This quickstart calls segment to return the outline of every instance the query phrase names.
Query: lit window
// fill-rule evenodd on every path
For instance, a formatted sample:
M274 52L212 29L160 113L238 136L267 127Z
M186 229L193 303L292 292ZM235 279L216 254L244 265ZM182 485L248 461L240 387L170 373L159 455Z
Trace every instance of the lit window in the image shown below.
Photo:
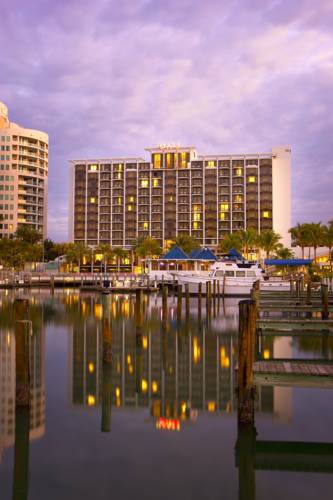
M207 162L207 166L210 167L215 167L215 162L214 160L210 160Z
M146 380L144 379L142 379L141 384L142 393L143 391L144 393L147 392L148 384Z
M251 183L255 183L256 181L256 177L254 176L249 176L248 178L248 182Z
M194 221L196 222L193 222L193 229L196 230L198 229L198 222Z
M196 212L198 211L198 205L194 205L193 207L193 211Z
M149 223L147 222L143 222L143 228L144 230L148 230L149 226Z
M94 363L90 362L88 365L88 369L89 373L94 373L95 367L94 368Z
M155 395L157 393L158 389L158 385L156 381L152 381L152 391Z
M166 167L169 168L171 167L171 153L167 153L166 156Z
M180 155L180 160L181 158L180 164L181 162L180 167L182 168L186 168L187 164L186 158L187 158L186 152L181 152Z
M153 164L154 168L161 168L161 154L154 154L153 157Z
M129 196L129 201L132 202L134 202L134 198L132 195L130 198Z
M263 218L269 218L270 216L270 212L268 211L264 211L263 214Z
M194 213L193 216L194 221L200 221L201 219L201 214L199 213Z
M90 165L89 168L90 171L97 171L97 165Z
M118 180L121 180L122 178L122 174L120 171L117 176Z
M132 211L133 209L132 205L128 205L128 211Z
M148 188L149 184L149 180L147 179L141 179L141 187L144 188Z
M92 395L88 395L87 400L88 406L95 406L95 397Z
M243 201L243 197L240 195L236 195L235 198L235 202L239 202L238 203Z
M236 175L238 176L242 176L242 169L241 168L237 168L236 171Z
M120 197L118 197L117 201L118 205L121 205L122 201L122 198Z
M153 187L158 187L159 185L159 179L155 178L154 180L153 178Z
M118 164L118 172L120 172L124 169L123 168L122 164Z
M223 212L220 213L220 218L221 220L225 220L225 213Z
M223 203L220 205L221 211L228 211L229 209L229 204L227 203Z
M89 203L96 203L96 198L94 197L90 197L89 201L91 202Z
M172 203L173 199L173 196L171 196L173 195L169 196L169 201L171 201Z

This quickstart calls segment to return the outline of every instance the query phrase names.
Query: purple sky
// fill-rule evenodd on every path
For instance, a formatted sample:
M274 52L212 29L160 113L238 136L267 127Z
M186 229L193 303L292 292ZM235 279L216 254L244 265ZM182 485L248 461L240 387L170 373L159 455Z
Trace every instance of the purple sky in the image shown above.
M68 158L144 155L144 146L170 142L197 146L198 153L265 152L275 145L291 145L293 172L293 222L314 221L326 222L333 214L333 0L19 0L12 0L1 4L0 57L1 62L0 99L9 106L10 119L28 127L48 131L50 138L49 191L49 236L58 241L67 239Z

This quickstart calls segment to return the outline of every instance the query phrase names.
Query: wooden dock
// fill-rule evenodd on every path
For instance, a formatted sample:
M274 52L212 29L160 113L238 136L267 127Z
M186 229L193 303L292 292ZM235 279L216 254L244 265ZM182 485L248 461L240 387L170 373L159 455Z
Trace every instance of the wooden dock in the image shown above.
M333 362L329 363L317 362L312 361L308 362L304 362L296 360L285 361L283 362L274 360L270 361L256 361L253 363L254 385L268 385L291 386L306 387L333 388Z

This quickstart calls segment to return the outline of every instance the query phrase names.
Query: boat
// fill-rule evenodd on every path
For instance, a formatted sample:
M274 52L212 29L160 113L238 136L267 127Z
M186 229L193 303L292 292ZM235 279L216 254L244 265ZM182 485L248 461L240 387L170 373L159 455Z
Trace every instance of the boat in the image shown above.
M249 296L254 282L260 280L260 290L270 291L274 292L279 291L290 291L290 282L279 278L269 277L257 262L242 261L238 261L226 259L222 259L213 264L209 273L201 273L199 272L190 274L178 272L176 276L179 285L189 285L189 294L198 294L199 286L200 282L202 285L202 294L206 294L206 283L216 281L219 285L220 294L224 296Z

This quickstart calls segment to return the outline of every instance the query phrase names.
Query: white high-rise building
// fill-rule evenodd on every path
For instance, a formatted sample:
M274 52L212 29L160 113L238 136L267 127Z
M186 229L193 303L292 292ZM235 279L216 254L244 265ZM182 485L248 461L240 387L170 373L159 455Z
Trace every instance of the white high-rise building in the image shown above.
M47 235L48 151L48 135L44 132L24 128L14 123L9 121L7 106L0 101L0 238L8 236L14 233L21 224L40 231L45 239Z

